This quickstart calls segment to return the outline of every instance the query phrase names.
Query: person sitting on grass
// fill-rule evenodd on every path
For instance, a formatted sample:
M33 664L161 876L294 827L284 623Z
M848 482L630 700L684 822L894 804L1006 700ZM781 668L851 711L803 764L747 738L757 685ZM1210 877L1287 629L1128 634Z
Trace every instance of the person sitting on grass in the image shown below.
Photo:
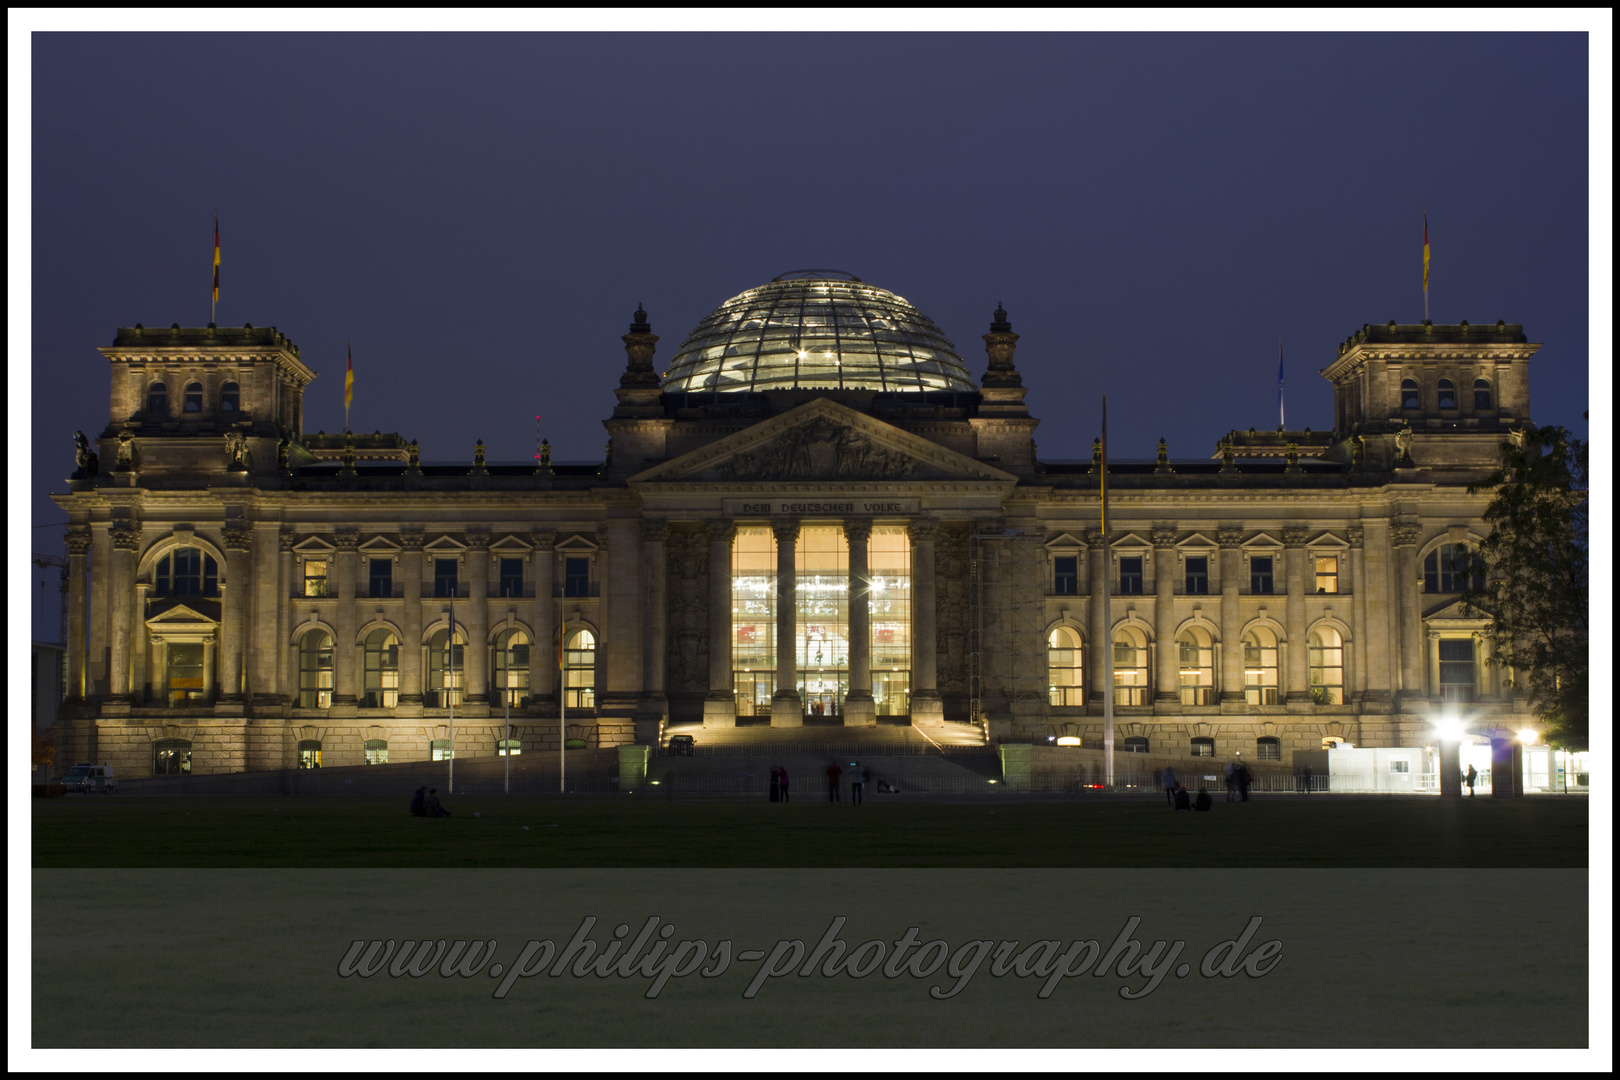
M426 811L425 806L426 786L417 788L410 801L409 812L412 816L426 816Z
M435 789L430 789L425 799L425 816L432 818L447 817L451 816L450 812L441 806Z
M1178 784L1174 790L1174 809L1178 811L1191 809L1191 800L1189 792L1185 787Z
M1201 788L1194 804L1194 809L1198 811L1207 811L1211 810L1213 801L1207 789Z

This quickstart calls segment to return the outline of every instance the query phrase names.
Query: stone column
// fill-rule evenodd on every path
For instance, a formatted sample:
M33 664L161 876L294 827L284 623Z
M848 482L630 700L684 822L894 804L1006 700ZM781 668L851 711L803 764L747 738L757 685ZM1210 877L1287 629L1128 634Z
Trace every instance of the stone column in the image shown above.
M106 529L92 530L89 584L90 598L88 628L87 697L100 698L108 694L110 617L109 606L113 559L111 538Z
M1104 650L1109 647L1109 605L1103 602L1102 590L1109 568L1107 564L1108 554L1100 530L1092 530L1088 535L1089 540L1087 573L1089 597L1089 642L1085 653L1086 669L1084 674L1087 701L1099 709L1104 705L1105 655Z
M152 586L149 582L137 581L135 586L136 594L134 609L131 614L130 629L132 645L131 674L131 695L138 704L148 700L148 683L149 637L145 619L148 608L148 594Z
M291 600L293 576L293 548L296 541L296 531L290 526L283 526L279 533L279 569L276 594L276 635L274 642L277 670L277 681L283 701L296 701L297 695L296 648L289 640L293 632Z
M843 713L845 726L876 726L875 705L872 694L869 543L873 522L868 518L852 518L843 522L849 550L848 573L848 590L849 689L845 699Z
M1176 556L1174 529L1152 529L1151 534L1154 551L1155 597L1154 620L1156 644L1155 669L1156 703L1179 705L1179 649L1175 640L1174 591Z
M943 723L943 701L937 689L937 640L935 547L938 534L938 520L920 516L910 521L913 616L913 658L911 712L913 722Z
M708 597L709 668L708 689L704 704L704 727L734 727L736 714L733 678L732 548L736 532L735 522L729 520L707 521L709 590Z
M64 630L67 647L65 664L66 676L65 696L70 701L82 700L86 695L86 627L85 606L87 585L86 558L91 546L90 529L81 527L69 529L66 537L68 552L68 599L67 624Z
M1351 607L1351 631L1354 639L1351 649L1354 654L1352 679L1353 697L1349 699L1359 704L1368 689L1367 672L1368 649L1366 623L1366 579L1364 549L1364 532L1360 526L1351 526L1346 531L1347 540L1350 545L1349 557L1352 598Z
M556 534L554 530L536 530L529 536L533 545L531 578L535 587L535 604L533 624L535 639L530 655L531 704L549 703L557 688L556 601L552 595L554 590Z
M216 698L216 639L214 635L210 635L203 643L203 694L202 701L206 704L211 704Z
M357 620L355 579L358 535L355 531L346 529L335 533L333 542L337 550L331 571L336 580L332 592L336 599L334 655L334 689L332 700L333 706L353 706L357 703L358 665L359 651L355 643Z
M1441 690L1439 674L1438 644L1440 640L1440 632L1430 629L1422 636L1425 644L1424 666L1426 670L1428 695L1431 701L1438 702L1441 698Z
M466 702L470 705L488 704L488 686L490 665L488 643L489 620L487 599L489 579L489 533L487 528L469 527L465 535L468 548L466 560L469 589L469 601L466 616L466 632L468 639L466 651Z
M771 524L777 543L776 690L772 698L772 727L800 727L803 722L803 703L796 686L796 544L801 524L795 519L776 519Z
M663 520L649 519L641 521L643 604L642 633L642 691L635 718L637 743L657 743L659 722L668 715L668 699L665 692L667 607L666 598L666 543L670 534L669 523Z
M1243 569L1242 544L1242 530L1218 529L1216 538L1220 548L1221 595L1220 622L1223 641L1221 653L1221 699L1223 703L1242 704L1246 701L1242 633L1243 622L1240 601L1240 586Z
M131 643L130 624L131 614L130 609L134 594L133 565L139 534L137 530L123 523L115 523L109 530L112 548L110 580L108 584L110 605L109 678L107 694L110 699L127 701L130 694L129 676Z
M421 706L423 701L422 644L423 533L419 530L400 532L400 570L402 581L402 632L404 636L400 651L400 686L399 701L402 705Z
M160 635L152 638L155 653L154 660L156 667L153 677L154 696L157 703L166 707L169 700L168 674L169 668L168 643Z
M1293 703L1309 703L1307 621L1304 592L1307 531L1303 529L1284 529L1283 534L1285 549L1286 585L1285 624L1288 640L1287 648L1286 701Z
M1359 646L1365 659L1366 685L1364 701L1389 702L1392 698L1391 659L1393 642L1396 636L1392 631L1391 615L1394 598L1389 587L1390 573L1390 552L1387 523L1370 519L1362 526L1364 535L1363 560L1365 584L1362 608L1366 634Z
M1400 660L1400 682L1398 701L1414 705L1424 698L1423 659L1424 643L1416 565L1416 549L1421 532L1419 524L1404 523L1394 525L1391 530L1395 553L1395 579L1392 590L1399 617L1398 653Z
M243 690L244 629L251 590L250 556L252 535L249 527L238 525L223 529L226 552L226 582L221 599L221 666L220 670L221 700L231 702L241 701Z
M276 662L280 652L278 631L279 617L277 594L279 587L276 535L279 525L275 522L259 522L254 525L253 589L253 596L248 669L248 681L253 699L263 701L272 700L279 691Z

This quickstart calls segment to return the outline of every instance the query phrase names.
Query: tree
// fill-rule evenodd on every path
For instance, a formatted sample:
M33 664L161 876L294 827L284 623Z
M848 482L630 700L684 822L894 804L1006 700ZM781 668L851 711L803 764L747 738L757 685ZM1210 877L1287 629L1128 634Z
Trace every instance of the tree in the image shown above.
M1513 670L1512 687L1524 692L1543 725L1544 741L1561 750L1587 750L1589 743L1588 662L1589 589L1588 516L1588 445L1562 427L1548 426L1517 433L1502 445L1502 466L1496 473L1468 490L1496 492L1482 517L1492 531L1476 554L1463 604L1493 621L1487 633L1497 663ZM1471 587L1481 569L1485 572L1482 588Z

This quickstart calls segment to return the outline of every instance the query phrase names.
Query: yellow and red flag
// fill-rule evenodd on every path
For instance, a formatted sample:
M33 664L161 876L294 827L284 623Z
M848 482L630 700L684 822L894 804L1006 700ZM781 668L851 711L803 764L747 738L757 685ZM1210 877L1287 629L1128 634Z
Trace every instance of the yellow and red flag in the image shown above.
M220 279L220 264L221 260L218 219L216 213L214 222L215 226L212 289L212 300L217 303L219 297Z
M345 383L345 395L344 402L346 413L352 402L352 391L354 380L352 361L352 345L348 350L348 359Z
M1430 247L1425 212L1423 216L1423 289L1426 296L1429 285Z

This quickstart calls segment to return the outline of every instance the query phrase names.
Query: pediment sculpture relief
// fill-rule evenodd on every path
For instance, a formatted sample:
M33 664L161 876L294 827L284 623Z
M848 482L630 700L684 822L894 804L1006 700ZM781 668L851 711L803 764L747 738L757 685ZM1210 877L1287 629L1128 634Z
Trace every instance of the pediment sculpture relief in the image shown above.
M912 477L921 463L904 453L883 447L862 433L821 418L788 431L760 448L740 453L718 464L715 471L726 480L807 479L887 480Z

